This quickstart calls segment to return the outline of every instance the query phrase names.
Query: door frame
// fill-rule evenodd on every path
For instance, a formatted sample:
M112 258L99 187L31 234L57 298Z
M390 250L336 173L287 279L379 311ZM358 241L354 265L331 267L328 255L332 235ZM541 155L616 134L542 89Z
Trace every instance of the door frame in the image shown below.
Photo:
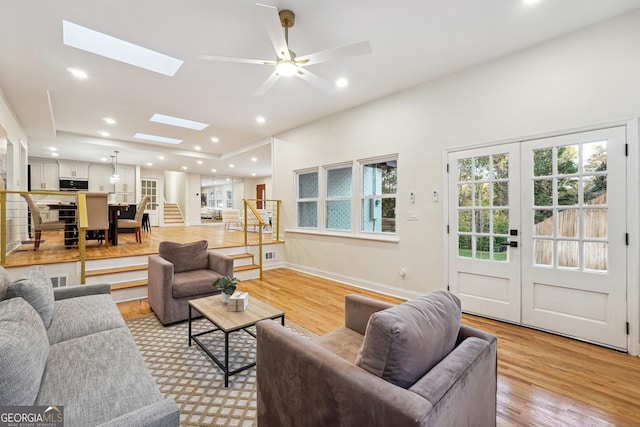
M442 179L441 184L442 192L442 213L444 222L443 233L443 258L444 262L443 275L443 281L449 288L449 232L454 220L449 217L449 200L451 196L448 191L449 175L447 171L447 164L449 153L459 151L533 140L576 133L596 130L619 126L625 126L628 151L626 180L627 190L627 203L626 208L627 222L626 227L629 238L626 254L627 277L626 281L627 303L627 321L629 325L629 333L627 337L628 354L638 356L640 352L640 187L639 183L640 175L638 169L640 165L640 116L599 123L594 125L563 129L516 137L501 140L487 141L479 143L445 148L442 153Z

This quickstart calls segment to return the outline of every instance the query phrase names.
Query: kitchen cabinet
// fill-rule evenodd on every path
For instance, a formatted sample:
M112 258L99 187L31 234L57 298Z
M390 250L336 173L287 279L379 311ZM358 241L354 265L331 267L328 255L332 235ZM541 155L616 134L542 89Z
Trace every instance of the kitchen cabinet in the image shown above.
M88 179L89 177L88 164L84 163L60 162L59 165L59 178L79 178Z
M110 165L91 164L89 167L89 191L98 192L115 192L114 185L109 182L109 179L113 172L113 167Z
M135 188L136 179L135 174L135 166L119 165L118 168L118 173L120 176L120 180L115 186L116 200L120 203L136 203L135 196L136 193Z
M31 180L31 190L36 191L40 190L57 191L59 190L59 174L58 163L44 160L37 160L33 159L30 160Z

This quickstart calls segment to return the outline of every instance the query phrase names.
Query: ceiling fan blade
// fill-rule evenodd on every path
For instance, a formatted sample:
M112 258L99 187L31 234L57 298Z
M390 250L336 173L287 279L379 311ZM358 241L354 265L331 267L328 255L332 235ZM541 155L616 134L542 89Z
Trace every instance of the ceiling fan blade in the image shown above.
M305 62L309 63L304 65L313 65L319 63L340 59L348 57L371 53L371 49L369 41L361 42L345 46L329 49L306 55L296 58L296 62L300 63Z
M272 6L258 4L263 23L277 54L278 58L284 58L287 60L291 60L288 46L284 34L277 8Z
M197 56L199 59L217 61L226 62L245 63L262 65L264 64L269 65L273 65L277 64L273 61L262 60L245 58L241 58L220 56L202 54Z
M315 74L303 68L297 75L297 76L306 81L328 93L333 93L336 91L336 87L319 77Z
M256 95L262 95L264 94L273 86L280 76L274 71L255 92Z

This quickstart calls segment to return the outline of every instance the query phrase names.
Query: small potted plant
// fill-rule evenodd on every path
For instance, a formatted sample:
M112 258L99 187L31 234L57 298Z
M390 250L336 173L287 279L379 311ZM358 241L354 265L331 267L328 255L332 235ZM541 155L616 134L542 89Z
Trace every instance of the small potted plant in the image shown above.
M222 291L221 295L223 304L227 304L231 296L236 291L236 286L239 281L237 278L231 278L227 276L222 276L216 280L213 284L216 288Z

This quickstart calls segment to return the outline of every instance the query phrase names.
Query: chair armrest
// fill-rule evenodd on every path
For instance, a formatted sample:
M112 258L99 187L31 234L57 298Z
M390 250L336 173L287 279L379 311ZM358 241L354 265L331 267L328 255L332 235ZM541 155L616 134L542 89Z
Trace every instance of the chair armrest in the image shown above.
M208 251L208 268L221 274L228 277L233 277L234 272L233 269L233 258L213 251Z
M102 294L110 294L111 290L110 284L91 284L87 285L78 285L59 288L54 288L54 300L60 300L77 297L84 296Z
M169 318L172 314L174 267L172 263L163 258L158 255L150 255L148 259L148 293L149 303L160 319Z
M141 408L126 414L120 416L99 425L99 427L119 427L123 426L134 427L179 427L180 416L179 409L176 403L173 399L166 399Z
M394 306L391 304L354 294L345 296L345 326L363 335L365 334L366 328L371 314Z
M419 420L423 419L432 407L428 401L415 393L394 385L350 363L313 342L283 327L277 322L268 320L257 323L257 395L258 425L262 427L289 426L303 427L320 426L390 426L399 427L420 425Z

